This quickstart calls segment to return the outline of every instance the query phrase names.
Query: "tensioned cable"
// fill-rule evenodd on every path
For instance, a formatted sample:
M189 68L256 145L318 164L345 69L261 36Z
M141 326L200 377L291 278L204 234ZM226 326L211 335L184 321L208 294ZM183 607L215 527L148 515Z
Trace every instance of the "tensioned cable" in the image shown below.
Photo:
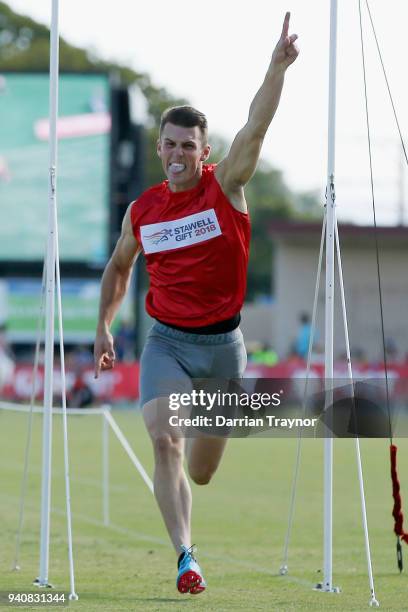
M22 533L23 528L25 504L27 487L29 460L32 438L32 427L35 399L37 391L36 385L38 377L39 355L41 340L41 335L44 316L45 290L45 272L46 268L44 261L42 277L40 308L37 323L36 342L32 380L29 415L26 442L23 475L21 486L20 503L18 528L16 538L15 557L13 567L14 570L20 570L19 564Z
M403 567L402 554L400 538L408 544L408 533L404 533L403 524L402 502L400 494L400 487L397 470L397 446L393 444L393 440L389 396L388 369L386 352L384 319L380 263L379 259L378 230L376 216L371 142L370 124L368 105L367 84L365 60L364 36L362 23L361 0L358 1L359 11L360 33L361 42L365 105L368 145L372 202L377 271L382 339L386 394L386 403L389 428L391 473L394 503L393 512L394 522L394 531L397 537L397 561L399 570L402 571ZM406 160L408 165L408 159L394 103L385 68L368 1L366 0L366 4L380 60L396 122Z
M357 467L361 502L361 506L364 536L369 584L371 597L369 603L370 607L379 607L379 603L376 598L372 565L367 516L361 455L359 439L357 435L355 439L357 462ZM347 313L343 277L337 217L335 212L335 239L337 256L339 280L343 316L344 332L346 348L348 374L351 386L352 410L354 431L357 431L355 422L356 414L355 390L353 376L347 318Z
M326 231L327 217L325 204L318 263L314 296L311 326L311 330L309 338L308 351L306 366L306 372L302 403L302 417L305 418L309 379L310 377L312 353L315 335L318 297L319 293L323 254ZM291 495L288 517L288 523L284 547L282 564L280 570L280 575L286 575L288 571L288 557L289 545L293 524L296 497L300 468L300 464L303 428L301 427L298 434L296 456L292 480Z
M363 73L365 108L367 133L369 161L370 177L370 183L372 203L376 260L377 277L379 296L379 302L381 326L382 344L385 375L386 399L387 411L389 423L389 434L390 442L392 445L392 430L390 414L389 397L388 372L386 352L384 319L383 310L382 288L379 256L378 235L378 229L376 217L376 212L373 169L371 135L368 104L367 85L365 57L364 36L363 32L361 8L361 0L359 0L359 18Z
M396 469L396 446L393 445L391 419L389 400L388 369L386 355L382 292L378 242L374 187L372 156L370 126L368 108L367 83L365 65L365 55L361 11L361 0L359 0L360 31L364 80L364 86L366 114L370 168L372 202L375 233L375 240L378 283L380 302L381 327L386 388L387 409L389 426L389 434L391 445L391 471L393 482L393 493L395 502L393 514L396 522L395 531L398 537L397 544L398 566L402 571L402 554L399 541L399 535L408 542L408 535L403 533L402 526L402 522L401 501L399 495L399 484ZM297 459L294 472L294 476L292 488L292 498L290 506L288 530L286 536L283 564L281 567L281 574L287 574L288 547L293 518L293 514L295 497L293 489L296 486L298 477L300 453L301 437L298 441L298 448ZM366 3L377 46L378 51L387 87L402 145L406 161L408 166L408 158L399 123L381 52L367 0ZM402 533L397 533L397 526Z
M408 167L408 157L402 133L395 106L384 63L378 39L372 17L370 8L367 0L366 1L366 5L375 41L385 80L396 123L400 138L404 154L405 159Z

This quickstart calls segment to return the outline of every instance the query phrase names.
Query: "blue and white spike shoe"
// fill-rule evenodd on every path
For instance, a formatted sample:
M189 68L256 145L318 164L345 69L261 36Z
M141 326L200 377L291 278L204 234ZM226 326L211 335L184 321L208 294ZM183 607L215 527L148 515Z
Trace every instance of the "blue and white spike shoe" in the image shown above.
M201 569L193 555L193 545L189 549L185 546L180 546L184 554L180 561L178 574L176 583L178 591L184 594L188 593L193 594L198 594L204 591L207 585L202 573Z

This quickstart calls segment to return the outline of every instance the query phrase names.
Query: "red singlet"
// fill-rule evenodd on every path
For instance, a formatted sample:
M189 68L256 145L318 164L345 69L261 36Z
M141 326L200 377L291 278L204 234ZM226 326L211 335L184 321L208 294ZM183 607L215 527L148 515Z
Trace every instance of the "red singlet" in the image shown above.
M166 323L188 327L201 327L231 318L240 311L245 297L250 234L249 215L236 211L225 195L214 175L215 165L204 165L200 182L194 188L181 192L173 192L169 189L167 180L147 190L132 204L131 219L134 235L144 251L150 282L150 286L146 300L146 310L154 318Z

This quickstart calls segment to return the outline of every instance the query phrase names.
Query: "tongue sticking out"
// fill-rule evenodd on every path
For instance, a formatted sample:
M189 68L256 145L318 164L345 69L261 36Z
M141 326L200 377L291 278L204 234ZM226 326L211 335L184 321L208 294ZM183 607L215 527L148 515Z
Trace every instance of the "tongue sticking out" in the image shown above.
M170 165L170 169L172 172L173 173L177 174L181 172L185 169L185 164L173 163L171 164Z

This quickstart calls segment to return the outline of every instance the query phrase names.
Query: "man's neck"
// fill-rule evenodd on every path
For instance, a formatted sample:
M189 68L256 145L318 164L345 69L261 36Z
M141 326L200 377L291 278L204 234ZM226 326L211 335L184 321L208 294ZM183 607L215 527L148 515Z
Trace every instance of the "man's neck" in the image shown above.
M202 171L201 169L200 173L195 175L189 182L181 184L175 184L170 182L170 180L168 184L170 191L177 193L190 190L197 186L201 179L202 175Z

